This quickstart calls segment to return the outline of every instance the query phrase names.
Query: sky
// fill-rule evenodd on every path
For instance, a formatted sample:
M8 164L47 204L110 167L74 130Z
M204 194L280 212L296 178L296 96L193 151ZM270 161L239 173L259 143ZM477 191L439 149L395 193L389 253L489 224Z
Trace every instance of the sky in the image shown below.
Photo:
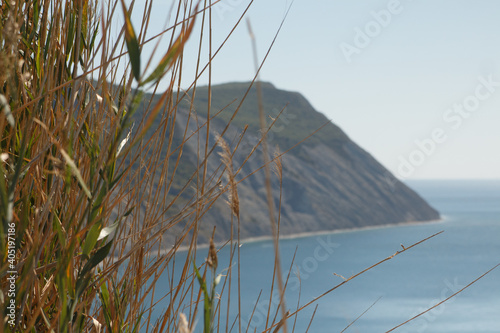
M260 74L261 80L270 82L280 89L301 92L312 105L344 130L350 138L371 154L399 179L500 179L500 65L500 1L420 0L370 0L342 1L280 0L255 0L247 14L255 35L259 60L263 59L288 9L288 14ZM214 61L212 67L212 84L251 80L255 74L251 43L246 22L242 21ZM223 0L213 6L212 17L213 50L217 49L248 5L249 0ZM193 79L198 43L197 37L193 37L185 51L185 82ZM151 34L160 30L168 18L170 6L159 2L153 10ZM208 75L202 75L200 83L208 83ZM202 45L208 55L208 43Z

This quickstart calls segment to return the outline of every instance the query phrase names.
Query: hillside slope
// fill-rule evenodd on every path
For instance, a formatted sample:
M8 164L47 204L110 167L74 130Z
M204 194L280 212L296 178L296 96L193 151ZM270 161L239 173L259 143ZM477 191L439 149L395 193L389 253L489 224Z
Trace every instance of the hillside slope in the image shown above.
M270 83L262 83L264 109L267 116L268 125L284 107L285 109L270 132L268 138L271 154L278 148L282 152L294 147L282 157L283 165L280 232L283 236L297 233L323 231L439 219L439 213L431 207L416 193L398 180L369 154L349 139L341 129L332 123L327 124L322 130L298 146L293 146L328 121L326 117L315 110L300 93L278 90ZM245 178L263 165L262 151L258 148L236 177L237 182L243 179L238 186L241 221L241 238L267 236L271 234L266 200L264 171L260 170L249 177ZM206 121L208 93L207 87L197 88L193 111L189 112L187 99L180 104L175 121L174 135L179 143L186 128L188 134L197 133L185 143L179 166L179 184L172 186L171 194L176 194L199 163L198 156L204 156L206 128L201 125ZM260 137L256 91L253 87L224 136L233 150L240 139L244 126L248 127L233 157L235 169L239 168ZM222 133L250 83L230 83L212 87L212 99L211 116L223 109L210 123L209 148L216 142L216 135ZM212 232L213 226L217 226L217 240L227 239L231 232L230 213L226 203L220 198L203 217L200 224L200 241L205 242ZM220 156L214 152L207 161L208 173L220 174ZM278 177L273 174L274 205L279 206L280 193ZM166 238L172 240L176 237L175 231L183 227L182 222L170 230ZM182 194L187 200L195 193L194 184Z

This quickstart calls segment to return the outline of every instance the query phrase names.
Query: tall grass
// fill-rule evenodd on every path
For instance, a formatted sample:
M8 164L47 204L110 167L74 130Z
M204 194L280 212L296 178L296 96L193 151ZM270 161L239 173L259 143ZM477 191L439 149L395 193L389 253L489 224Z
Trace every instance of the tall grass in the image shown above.
M154 37L147 39L152 2L146 1L144 8L137 8L122 1L100 2L93 0L2 1L0 19L0 177L1 261L0 274L2 289L0 300L3 321L0 325L0 332L193 332L199 313L204 312L203 331L230 331L234 325L228 309L238 305L238 331L242 331L239 262L236 271L229 262L223 275L217 261L217 250L212 242L206 264L192 267L198 251L199 223L215 201L228 194L233 233L227 243L231 251L231 262L235 254L239 257L239 204L236 177L242 169L234 170L232 159L235 151L224 140L224 131L213 146L209 145L210 119L220 110L216 110L200 121L194 134L184 130L180 144L173 140L178 106L182 99L193 100L198 79L206 71L211 82L211 60L218 50L213 51L211 35L211 1L197 2L180 0L172 7L173 23ZM287 284L281 280L278 251L276 250L275 280L280 292L279 308L272 314L270 303L266 331L287 330L286 321L315 300L286 313L283 294ZM191 97L178 88L183 81L184 47L194 34L200 39L195 77L189 88ZM190 137L206 134L205 144L190 175L178 169L184 145ZM179 275L169 274L171 290L157 290L156 283L168 265L174 261L181 245L187 246L187 257ZM144 45L154 43L161 35L169 38L168 48L161 53L157 43L153 53L159 53L159 62L140 54ZM212 173L207 167L207 159L215 153L217 145L221 147L221 172ZM169 305L160 318L154 318L152 310L157 298L168 298ZM181 223L184 227L174 244L166 244L162 236ZM265 160L267 179L271 177L268 167L273 161L277 163L277 176L282 178L279 154L272 160ZM201 63L203 38L209 39L208 64ZM271 221L277 242L279 231L279 208L276 222L270 201ZM156 102L144 101L142 91L147 88L156 93ZM16 276L14 297L6 293L12 271ZM12 321L7 308L12 297L15 303L15 315ZM141 22L132 22L132 10L144 13ZM111 24L116 21L123 22L123 28L115 34ZM238 300L231 302L231 288L238 288ZM182 194L195 187L195 195L188 199ZM146 109L139 117L134 116L139 107ZM158 93L160 82L169 87ZM227 304L227 313L222 313L222 303ZM175 195L170 192L175 185L179 190ZM179 173L186 182L179 185ZM15 259L8 256L12 247Z
M196 227L197 219L215 197L214 190L197 183L201 194L173 218L166 219L164 214L179 196L167 201L166 197L174 180L177 165L169 168L170 157L161 160L159 150L164 148L181 156L182 147L172 147L172 137L166 134L173 125L179 101L172 86L180 83L184 46L193 30L195 20L206 15L208 6L199 11L196 3L178 1L173 24L165 34L171 38L168 49L155 64L141 56L152 4L147 2L139 29L135 29L131 19L132 7L123 2L71 1L2 1L1 14L0 75L2 106L0 129L2 161L0 165L0 211L2 234L14 231L16 257L9 266L6 236L0 239L2 251L2 287L6 286L8 272L17 271L15 299L15 321L1 324L0 331L65 332L93 331L132 332L147 327L149 331L176 331L180 310L171 306L160 321L152 322L150 307L145 301L155 294L155 282L186 236L191 236L191 252L196 247L196 233L188 233ZM132 132L133 115L141 102L143 87L155 89L162 78L170 87L160 94L159 103L149 106ZM162 236L173 225L184 219L190 222L170 253L158 255L155 249L161 248ZM193 287L182 288L192 273L191 266L186 265L177 290L172 290L171 299L197 296ZM123 29L114 37L111 23L117 20L124 22ZM153 188L152 170L160 170L161 181L158 187ZM188 313L187 322L194 322L197 305ZM2 314L6 315L7 295L2 293ZM144 214L137 213L144 202L149 204ZM146 174L130 166L139 162ZM153 126L154 136L144 136ZM153 281L149 288L144 288L146 281ZM196 173L204 169L201 163Z

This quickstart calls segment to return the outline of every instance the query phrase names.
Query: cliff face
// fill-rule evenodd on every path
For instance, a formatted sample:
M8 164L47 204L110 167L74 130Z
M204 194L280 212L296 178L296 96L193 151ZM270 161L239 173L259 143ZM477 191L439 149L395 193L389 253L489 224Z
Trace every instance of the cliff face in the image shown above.
M297 146L296 144L322 126L327 120L323 115L314 110L304 97L297 93L279 90L268 83L262 83L264 108L269 125L280 111L284 110L269 133L270 156L278 150L282 152L292 148L282 157L282 192L280 193L279 178L274 174L272 179L274 200L277 211L281 201L280 234L285 235L304 232L322 231L438 219L440 214L431 207L417 194L394 177L370 155L352 141L334 123L329 123L313 136ZM237 175L240 204L241 238L271 235L266 196L264 171L260 170L245 178L263 165L262 151L259 147ZM197 151L203 156L205 144L206 128L200 126L206 120L208 93L207 88L197 88L193 111L190 115L186 103L180 104L175 122L175 135L179 141L187 127L187 133L198 133L185 143L178 171L188 176L199 163ZM260 137L258 110L256 91L252 89L224 136L233 150L240 141L233 159L235 170L239 169ZM216 135L222 133L250 83L234 83L212 87L212 115L224 109L210 124L209 142L211 147L215 142ZM217 227L217 240L228 239L231 231L231 216L225 200L219 199L202 218L199 226L201 242L206 241L215 225ZM220 174L220 160L218 147L207 161L208 173ZM166 238L172 240L183 225L179 224L170 230ZM188 189L184 195L187 200L195 191ZM173 195L182 185L172 187ZM242 138L243 127L248 126Z

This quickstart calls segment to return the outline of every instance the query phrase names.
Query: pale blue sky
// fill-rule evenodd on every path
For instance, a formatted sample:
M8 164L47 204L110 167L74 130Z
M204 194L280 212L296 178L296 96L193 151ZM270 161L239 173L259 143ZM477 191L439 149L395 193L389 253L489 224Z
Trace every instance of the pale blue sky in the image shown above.
M500 73L498 63L500 59L500 1L465 1L453 0L323 1L295 0L275 45L261 73L261 79L272 82L277 88L301 92L318 111L322 112L399 178L500 178ZM213 63L212 83L250 80L254 73L251 45L246 22L242 23ZM259 57L262 59L290 3L283 0L255 0L248 14L256 37ZM213 44L215 50L249 3L245 0L222 0L213 10ZM196 37L191 40L185 56L186 66L184 74L187 83L193 76L197 42ZM159 31L167 17L169 7L158 3L155 8L151 33Z

